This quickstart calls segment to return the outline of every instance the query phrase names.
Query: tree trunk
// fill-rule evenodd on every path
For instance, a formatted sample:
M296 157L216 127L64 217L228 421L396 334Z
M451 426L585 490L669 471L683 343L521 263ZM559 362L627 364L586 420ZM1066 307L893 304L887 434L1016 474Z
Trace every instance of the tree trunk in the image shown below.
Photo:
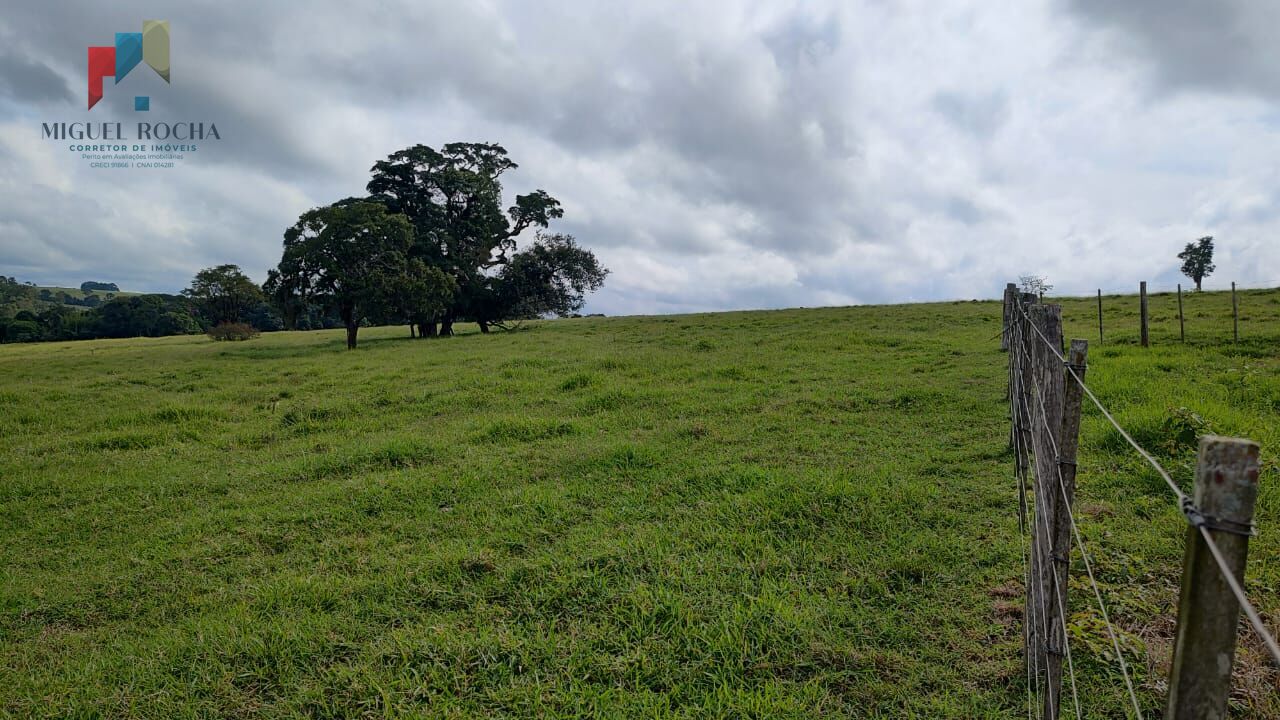
M477 323L482 334L488 334L490 331L488 322L483 320L478 320Z
M424 338L437 336L437 324L433 321L429 322L420 323L420 328L419 332L420 336Z
M442 320L440 324L439 337L449 337L453 336L453 332L452 328L453 324L453 320L452 316L448 316Z
M410 321L409 326L411 338L416 338L415 324L411 322Z
M1201 278L1197 277L1198 278L1195 278L1196 285L1196 289L1197 291L1201 291Z
M346 305L340 308L340 314L346 329L347 341L347 346L348 350L356 348L357 343L358 323L356 319L354 306L350 305Z

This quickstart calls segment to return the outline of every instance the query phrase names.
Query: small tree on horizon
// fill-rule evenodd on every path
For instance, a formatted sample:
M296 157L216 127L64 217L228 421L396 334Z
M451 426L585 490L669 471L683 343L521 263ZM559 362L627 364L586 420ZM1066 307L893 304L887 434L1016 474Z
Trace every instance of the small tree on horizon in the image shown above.
M1028 274L1019 277L1020 285L1023 292L1030 293L1041 296L1053 289L1053 285L1049 284L1046 277L1042 276Z
M1193 243L1187 243L1183 251L1176 256L1184 261L1180 271L1195 282L1196 290L1200 292L1203 278L1211 274L1216 268L1213 262L1214 245L1212 236L1205 236Z

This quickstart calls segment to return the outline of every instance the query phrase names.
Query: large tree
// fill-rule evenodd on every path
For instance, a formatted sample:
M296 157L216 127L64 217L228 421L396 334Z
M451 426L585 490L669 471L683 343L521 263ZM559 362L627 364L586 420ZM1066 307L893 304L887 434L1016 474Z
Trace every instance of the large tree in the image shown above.
M196 302L200 312L210 325L243 321L257 305L263 301L262 291L236 264L226 264L198 271L190 286L181 293Z
M388 308L400 303L429 303L431 296L447 295L449 278L411 256L414 246L414 228L404 216L388 212L382 204L349 198L333 205L310 210L285 232L283 257L276 272L270 278L270 290L277 298L292 297L302 302L319 301L331 304L337 311L347 331L347 348L356 348L359 324L367 317L385 314Z
M1193 243L1187 243L1184 250L1176 256L1184 261L1181 269L1183 273L1195 282L1197 292L1201 290L1202 280L1214 271L1216 267L1212 261L1214 248L1213 236L1205 236Z
M384 204L390 212L404 215L416 229L414 257L449 274L457 284L457 295L444 310L421 324L424 336L435 334L435 318L440 319L439 334L450 335L454 320L465 315L466 308L486 293L494 268L505 265L515 248L515 238L530 227L546 228L551 220L564 216L559 202L542 190L516 196L515 203L503 212L501 174L517 167L500 145L488 143L450 143L437 150L421 144L397 152L374 165L367 189L372 198Z

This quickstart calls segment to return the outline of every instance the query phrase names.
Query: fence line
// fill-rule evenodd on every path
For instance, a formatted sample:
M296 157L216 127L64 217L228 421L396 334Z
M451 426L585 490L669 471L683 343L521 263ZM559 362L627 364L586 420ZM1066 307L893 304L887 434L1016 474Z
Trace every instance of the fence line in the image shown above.
M1124 660L1118 637L1093 573L1089 555L1072 515L1068 514L1073 536L1082 556L1102 617L1138 718L1142 718L1127 666ZM1038 582L1028 582L1028 593L1036 598L1029 603L1033 613L1039 608L1039 617L1033 622L1042 630L1033 650L1030 644L1028 651L1037 677L1036 690L1039 691L1040 660L1047 657L1047 652L1042 652L1038 647L1048 635L1047 603L1044 599L1044 587ZM1057 717L1057 701L1055 697L1060 695L1060 688L1055 687L1051 678L1045 677L1046 699L1044 717ZM1036 527L1038 532L1043 519L1047 520L1048 512L1044 507L1047 491L1041 489L1032 493L1036 503ZM1064 603L1061 612L1057 613L1061 627L1062 654L1069 658L1070 652ZM1038 556L1042 565L1046 562L1046 549L1038 537L1033 543L1033 558ZM1028 419L1035 416L1027 405L1026 394L1018 392L1016 396L1023 416ZM1068 663L1073 689L1073 701L1077 717L1081 716L1078 697L1075 687L1074 666ZM1062 476L1058 471L1058 482L1065 509L1070 512L1070 503ZM1059 582L1057 573L1052 574L1056 598L1066 598L1066 588ZM1044 406L1041 403L1039 416L1050 442L1052 436ZM1017 341L1012 345L1021 362L1026 360L1025 345ZM1053 446L1053 456L1058 454L1057 447Z
M1248 617L1250 622L1275 662L1280 666L1280 645L1266 628L1256 610L1245 594L1241 585L1229 569L1215 540L1208 532L1208 526L1212 525L1213 518L1199 511L1192 498L1182 491L1170 475L1148 451L1140 446L1096 397L1071 366L1032 323L1032 328L1050 351L1063 362L1066 371L1079 385L1102 413L1133 448L1152 465L1179 500L1180 509L1187 517L1190 524L1200 530L1224 577ZM1251 526L1246 532L1254 533Z
M1137 443L1082 379L1087 342L1073 341L1070 361L1047 335L1061 337L1060 307L1040 305L1035 295L1019 292L1012 283L1005 290L1004 328L997 336L1009 351L1010 446L1014 449L1019 496L1019 522L1026 589L1024 636L1027 670L1028 716L1034 718L1037 705L1043 708L1043 717L1057 719L1062 695L1061 658L1066 657L1075 715L1081 717L1077 685L1066 623L1067 585L1071 539L1080 552L1093 594L1110 637L1135 716L1141 720L1142 711L1083 538L1071 508L1075 484L1074 449L1079 428L1079 400L1059 406L1061 389L1083 392L1127 443L1155 470L1174 494L1189 524L1188 559L1193 556L1194 544L1202 541L1224 582L1238 606L1228 610L1238 620L1240 608L1276 663L1280 666L1280 647L1265 626L1211 530L1233 534L1232 554L1243 576L1247 536L1252 534L1252 495L1248 498L1245 524L1217 518L1203 511L1177 484L1151 453ZM1218 697L1198 697L1180 707L1174 675L1182 665L1197 665L1183 639L1196 633L1183 627L1196 608L1189 607L1188 582L1194 580L1190 566L1184 568L1184 590L1171 678L1168 717L1188 717L1218 702ZM1242 448L1253 464L1249 481L1256 483L1257 446L1247 441L1204 438L1201 449L1201 470L1196 479L1199 498L1209 446ZM1035 468L1032 492L1035 501L1030 553L1026 551L1028 471ZM1230 637L1221 642L1230 658L1235 652L1235 619ZM1065 531L1065 547L1054 547L1048 531L1056 528L1060 545ZM1224 708L1231 674L1228 666L1220 700ZM1056 476L1060 500L1045 487ZM1034 398L1039 413L1033 413L1027 398ZM1063 365L1060 371L1050 357ZM1223 472L1216 469L1219 484ZM1053 603L1045 598L1052 591Z
M1148 300L1148 282L1140 281L1138 289L1138 307L1139 313L1138 342L1143 347L1148 347L1150 342L1149 328L1151 316ZM1153 291L1149 294L1164 294L1176 296L1178 335L1179 342L1186 343L1186 321L1181 284L1177 283L1174 289ZM1233 280L1230 290L1204 291L1208 292L1230 292L1230 316L1232 320L1232 342L1239 343L1239 304L1236 284ZM1098 337L1101 345L1103 341L1103 288L1096 289ZM1106 290L1108 298L1132 296L1132 289L1128 290Z

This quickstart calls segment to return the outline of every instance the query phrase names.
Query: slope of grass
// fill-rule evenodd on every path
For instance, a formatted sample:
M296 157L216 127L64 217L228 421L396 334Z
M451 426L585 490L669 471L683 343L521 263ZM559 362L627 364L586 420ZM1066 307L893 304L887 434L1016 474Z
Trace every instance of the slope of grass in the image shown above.
M82 300L90 295L96 295L102 298L115 297L127 297L143 294L141 293L126 291L108 291L104 290L86 291L76 288L52 286L34 286L35 291L48 290L56 296L60 293L64 293L68 296L73 298Z
M0 712L20 717L815 717L1013 717L1025 715L1025 679L1020 662L1021 557L1007 431L998 303L968 303L553 321L516 333L412 341L393 328L363 331L361 349L345 353L339 332L279 333L233 345L192 337L0 347L0 678ZM1108 344L1091 349L1090 379L1104 399L1189 482L1193 457L1175 441L1183 405L1214 432L1249 435L1263 443L1264 475L1248 585L1275 625L1280 582L1276 456L1280 402L1280 293L1245 295L1245 342L1233 346L1221 295L1193 297L1195 346L1174 346L1159 297L1154 349L1133 346L1135 298L1109 298ZM1079 514L1151 714L1157 714L1182 540L1181 517L1155 476L1122 449L1095 414L1085 413ZM1120 686L1082 580L1076 582L1073 648L1090 717L1122 717ZM1257 718L1276 711L1274 676L1255 670L1242 680L1238 709ZM1066 301L1067 335L1093 337L1092 299ZM1260 658L1249 644L1241 661L1256 669Z

